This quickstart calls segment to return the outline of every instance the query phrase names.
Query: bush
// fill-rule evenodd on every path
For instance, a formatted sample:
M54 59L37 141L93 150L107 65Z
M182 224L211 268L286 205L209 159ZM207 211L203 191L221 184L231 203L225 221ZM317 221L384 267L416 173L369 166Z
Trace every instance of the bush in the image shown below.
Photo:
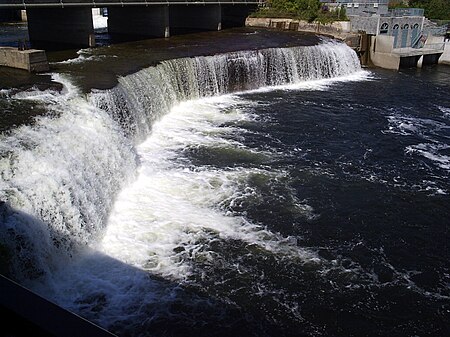
M423 8L425 11L425 16L430 19L450 20L450 0L415 0L410 2L410 7Z
M253 17L289 18L309 21L312 22L316 20L321 23L330 23L339 20L348 20L346 15L345 8L342 7L341 10L331 11L318 0L268 0L265 8L264 6L250 16Z

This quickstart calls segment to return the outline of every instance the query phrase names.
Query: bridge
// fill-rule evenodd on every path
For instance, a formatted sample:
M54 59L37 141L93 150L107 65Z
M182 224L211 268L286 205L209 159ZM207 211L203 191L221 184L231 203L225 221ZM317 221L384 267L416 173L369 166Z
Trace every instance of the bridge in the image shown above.
M163 37L197 31L220 30L224 28L243 26L248 15L256 9L261 0L148 0L0 0L0 10L26 10L30 43L36 48L45 48L56 44L81 47L95 47L95 39L92 15L92 8L107 8L108 16L108 33L114 36L129 36L146 38L151 37Z

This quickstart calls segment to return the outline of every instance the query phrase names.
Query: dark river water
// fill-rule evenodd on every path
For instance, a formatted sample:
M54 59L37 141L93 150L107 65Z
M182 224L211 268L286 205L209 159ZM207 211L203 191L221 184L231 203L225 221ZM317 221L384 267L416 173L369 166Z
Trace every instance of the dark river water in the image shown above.
M345 45L310 35L288 35L260 30L240 30L113 46L90 50L50 54L52 73L39 76L9 77L14 71L0 69L1 134L0 139L0 199L5 202L0 210L0 244L9 250L10 276L38 293L121 336L448 336L450 332L450 68L442 65L396 72L361 68L353 52Z

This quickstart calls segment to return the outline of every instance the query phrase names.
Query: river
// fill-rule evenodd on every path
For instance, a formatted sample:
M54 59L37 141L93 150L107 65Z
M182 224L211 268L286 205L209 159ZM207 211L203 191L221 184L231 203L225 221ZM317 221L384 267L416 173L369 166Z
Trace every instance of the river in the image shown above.
M450 67L437 66L393 72L361 67L351 48L324 37L260 30L240 29L49 54L52 73L37 76L1 69L0 92L1 122L0 151L1 247L6 250L10 276L50 300L122 336L448 336L450 316L450 207Z

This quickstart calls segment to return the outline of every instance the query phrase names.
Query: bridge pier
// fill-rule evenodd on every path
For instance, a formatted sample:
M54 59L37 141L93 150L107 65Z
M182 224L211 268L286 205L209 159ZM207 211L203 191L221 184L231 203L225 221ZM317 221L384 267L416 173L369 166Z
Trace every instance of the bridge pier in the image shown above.
M257 5L250 5L242 4L244 5L234 4L231 5L227 4L221 5L222 11L221 16L222 14L222 29L237 27L245 27L245 21L248 15L249 15L257 9Z
M221 30L221 5L216 5L175 5L169 7L171 35L191 33L202 31L214 31Z
M121 7L108 7L108 32L112 35L151 37L170 37L169 24L169 7L166 5L153 5L148 7L139 6Z
M55 45L79 47L91 47L95 46L94 30L93 25L91 8L87 7L69 7L65 8L27 8L28 29L31 44L35 48L45 48L49 46L53 48Z

